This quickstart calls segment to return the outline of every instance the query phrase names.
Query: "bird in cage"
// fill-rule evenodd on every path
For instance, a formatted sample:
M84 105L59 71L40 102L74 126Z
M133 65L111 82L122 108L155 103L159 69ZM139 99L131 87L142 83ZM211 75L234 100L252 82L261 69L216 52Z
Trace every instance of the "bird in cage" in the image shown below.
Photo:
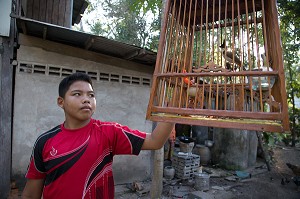
M228 70L232 70L232 66L231 63L227 62L226 61L225 68Z
M228 63L233 66L229 67L232 69L230 70L237 70L237 68L241 69L242 67L242 63L238 56L232 52L228 50L226 52L225 46L226 48L226 43L224 39L223 42L220 47L222 51L222 54L224 58L227 62ZM229 68L228 64L226 64L226 68L228 69Z
M195 79L193 78L184 77L183 82L184 80L184 83L191 85L193 85L195 83ZM187 73L185 69L184 70L183 68L182 73Z

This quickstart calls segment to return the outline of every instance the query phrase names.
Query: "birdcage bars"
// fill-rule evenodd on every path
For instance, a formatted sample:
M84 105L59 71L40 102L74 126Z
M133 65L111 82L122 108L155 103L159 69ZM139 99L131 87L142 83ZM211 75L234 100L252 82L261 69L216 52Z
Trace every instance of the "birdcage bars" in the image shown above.
M155 121L169 121L197 125L203 125L215 127L232 128L276 132L289 131L282 56L275 1L253 0L169 0L166 5L164 23L162 30L147 115L147 119Z

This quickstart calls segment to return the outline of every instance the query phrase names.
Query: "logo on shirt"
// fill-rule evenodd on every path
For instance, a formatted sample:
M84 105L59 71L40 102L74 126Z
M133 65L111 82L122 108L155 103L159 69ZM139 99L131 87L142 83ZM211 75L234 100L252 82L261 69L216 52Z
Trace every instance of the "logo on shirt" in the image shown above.
M52 150L50 151L50 155L53 156L55 156L57 154L57 150L52 146Z

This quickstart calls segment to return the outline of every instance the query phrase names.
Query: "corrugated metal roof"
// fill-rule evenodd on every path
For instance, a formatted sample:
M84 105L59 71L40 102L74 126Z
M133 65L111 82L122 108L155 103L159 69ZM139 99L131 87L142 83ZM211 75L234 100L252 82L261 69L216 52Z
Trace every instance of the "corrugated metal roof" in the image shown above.
M90 51L107 55L123 59L132 61L134 62L151 66L154 66L156 61L156 53L152 51L139 47L108 39L104 37L73 30L63 27L30 19L16 16L13 17L16 17L18 31L21 33L32 36L41 38L47 40L64 44L84 49Z

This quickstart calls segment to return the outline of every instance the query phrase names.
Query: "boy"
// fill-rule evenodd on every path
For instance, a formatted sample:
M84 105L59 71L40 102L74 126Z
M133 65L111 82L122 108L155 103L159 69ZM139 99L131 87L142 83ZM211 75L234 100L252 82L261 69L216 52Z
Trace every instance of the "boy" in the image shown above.
M99 121L91 118L96 108L96 101L91 78L87 75L83 73L75 73L61 80L59 87L59 96L56 103L64 110L65 115L65 119L64 123L39 136L35 144L26 176L28 180L22 194L22 199L31 198L41 198L42 194L44 199L53 198L57 199L78 198L114 198L114 183L112 171L112 163L114 155L123 154L131 154L138 155L141 150L151 150L160 149L165 143L175 124L165 123L159 123L153 132L150 134L135 130L129 128L116 123Z

